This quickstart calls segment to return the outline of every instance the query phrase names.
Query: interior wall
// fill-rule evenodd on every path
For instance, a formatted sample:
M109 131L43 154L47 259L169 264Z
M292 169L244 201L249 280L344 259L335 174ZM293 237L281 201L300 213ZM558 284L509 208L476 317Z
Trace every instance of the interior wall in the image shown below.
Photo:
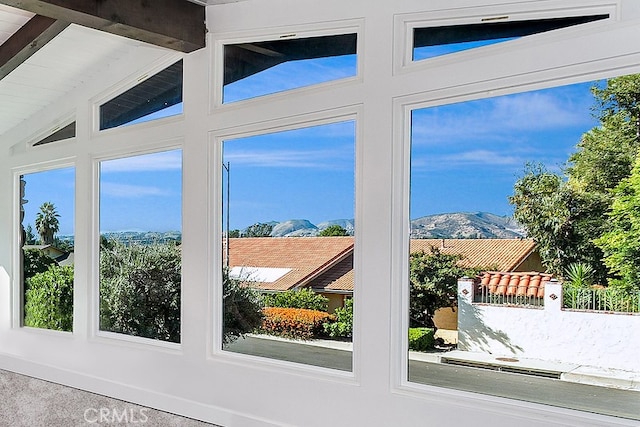
M406 0L392 1L350 0L250 0L207 7L208 48L185 56L184 117L101 133L93 131L93 101L157 61L173 58L176 54L145 50L80 87L77 91L0 138L0 226L0 368L14 371L226 426L356 426L421 425L568 426L633 425L627 420L407 383L406 297L402 282L406 264L408 187L407 136L408 112L411 108L581 81L638 70L640 62L640 11L635 1L485 0L480 11L476 0ZM353 374L221 352L218 316L221 283L217 273L222 261L216 243L221 235L219 209L221 175L219 147L222 139L276 128L328 120L338 117L357 117L357 169L356 212L354 369ZM105 155L178 145L183 148L183 292L182 345L162 346L95 335L96 272L93 266L96 250L95 161ZM14 321L16 232L15 205L17 198L14 172L53 160L72 161L76 166L76 265L74 334L20 328ZM295 34L339 26L359 30L361 72L356 80L238 105L220 106L213 102L222 43L265 35ZM522 41L516 47L468 57L464 65L448 59L431 63L401 65L404 28L412 19L443 20L477 14L492 16L539 8L553 9L600 4L613 5L620 19L540 37L537 42ZM50 113L75 110L79 129L74 141L37 150L11 150L51 118Z

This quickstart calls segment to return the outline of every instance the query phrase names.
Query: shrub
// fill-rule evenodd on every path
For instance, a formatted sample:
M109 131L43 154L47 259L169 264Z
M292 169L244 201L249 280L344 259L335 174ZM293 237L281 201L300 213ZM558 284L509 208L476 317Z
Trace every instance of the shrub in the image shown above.
M409 350L417 351L421 351L423 352L434 348L435 338L434 339L435 330L431 328L409 328Z
M27 289L25 293L25 317L24 322L25 326L65 331L71 331L73 324L73 267L52 265L44 272L36 274L27 281Z
M258 292L248 286L243 286L240 281L229 278L227 270L223 271L223 299L224 303L223 336L223 343L228 344L234 341L238 338L261 327L263 321L262 302L261 298Z
M265 307L272 307L295 308L321 311L326 312L328 307L328 299L308 288L301 288L303 289L288 290L288 291L269 294L265 294L263 298Z
M292 308L270 307L263 308L264 317L262 328L263 332L269 334L287 338L306 340L318 335L323 331L323 324L334 320L335 317L326 312L315 310Z
M46 272L51 265L57 265L55 261L38 249L25 249L23 252L24 255L23 262L24 279L25 281L36 274Z
M135 244L127 245L111 240L108 245L102 245L100 260L100 329L108 331L173 342L180 342L180 331L181 257L180 248L174 243L167 243L147 245Z
M346 298L344 308L337 308L335 311L335 315L336 319L335 322L329 322L324 324L323 327L326 334L333 338L342 337L352 337L353 323L353 298Z

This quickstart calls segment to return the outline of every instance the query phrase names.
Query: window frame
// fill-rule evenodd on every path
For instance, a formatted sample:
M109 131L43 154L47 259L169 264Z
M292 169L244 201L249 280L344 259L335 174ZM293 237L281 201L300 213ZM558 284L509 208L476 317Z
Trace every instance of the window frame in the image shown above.
M531 37L537 37L535 43L539 43L541 38L550 33L550 37L555 37L556 31L579 31L585 28L589 30L594 26L604 25L611 21L619 20L619 4L614 2L605 3L595 0L583 0L583 5L567 8L551 8L547 5L529 4L531 5L485 6L469 8L466 14L451 19L451 10L445 10L434 13L417 13L396 15L394 21L394 74L408 73L426 68L446 65L460 61L460 56L465 55L470 60L484 55L503 52L505 43L530 44ZM608 18L584 24L576 25L522 37L518 39L461 51L420 60L413 60L413 35L415 29L422 28L480 24L484 22L511 22L599 15L609 14Z
M76 157L73 156L31 165L20 166L12 168L14 198L13 196L13 226L12 263L13 271L18 273L13 275L12 285L10 290L12 303L11 322L12 328L39 333L72 336L77 328L73 327L71 331L61 331L42 328L35 328L24 325L24 285L21 261L21 234L20 230L21 220L21 176L25 175L58 170L68 168L73 168L74 174L74 212L77 205L76 196L78 178ZM73 312L73 324L76 325L77 317L76 284L78 280L77 275L74 269ZM77 232L77 224L74 224L74 236ZM75 216L73 222L77 222Z
M223 329L222 325L223 303L223 286L222 269L224 256L222 246L217 243L223 241L224 230L223 221L223 147L225 141L242 138L308 128L321 125L354 121L354 218L358 221L361 203L359 197L358 187L362 182L362 131L361 122L363 111L361 106L352 106L332 109L328 111L309 114L302 117L285 117L274 122L249 124L225 131L209 131L208 154L210 176L208 190L209 220L210 237L208 246L211 253L208 273L209 279L209 291L207 331L207 360L213 361L222 360L249 366L259 366L265 369L304 374L319 378L329 378L342 382L359 384L361 360L359 327L359 304L354 297L354 317L352 363L352 371L345 371L260 356L256 356L223 350ZM360 246L361 234L356 231L354 235L354 271L362 265ZM354 278L354 295L363 292L358 273Z
M92 192L91 233L91 262L89 268L91 276L91 283L88 294L89 304L89 319L88 326L91 341L127 346L127 347L152 349L173 354L182 354L183 340L178 343L108 331L100 330L100 192L100 166L103 161L119 160L144 155L180 150L182 159L181 176L181 228L184 228L184 192L185 188L184 177L184 145L183 138L174 138L161 143L141 145L134 150L126 150L122 149L96 154L91 157ZM183 326L184 300L182 297L184 282L184 271L181 271L181 314L180 327L182 338Z
M210 75L209 114L214 114L217 110L238 109L255 104L259 104L281 99L292 96L301 96L320 91L327 87L346 86L362 81L363 69L363 54L364 20L348 20L322 24L312 24L301 26L278 27L267 32L261 31L249 31L240 33L218 34L214 35L213 40L214 47L210 60ZM284 40L300 39L316 37L356 34L356 74L353 76L266 94L227 103L223 101L224 79L224 46L229 45Z
M412 118L412 113L417 110L528 92L579 83L610 78L628 74L640 73L640 50L633 55L636 59L635 65L621 65L616 57L594 62L588 66L588 70L564 69L562 73L552 80L545 77L545 72L541 71L529 76L521 76L519 84L508 85L503 81L477 82L467 87L459 87L452 90L443 89L437 91L412 94L394 99L394 168L400 173L394 187L393 237L394 253L392 266L394 283L409 284L410 222ZM495 402L503 402L511 407L542 408L553 412L578 411L565 406L546 403L529 402L526 397L526 392L516 398L498 396L475 391L469 391L409 381L409 350L408 346L409 312L409 285L403 285L400 291L393 294L393 306L402 308L395 311L392 321L392 341L394 345L393 370L395 380L392 388L399 393L424 397L430 397L436 394L454 399L467 398L478 404L484 400ZM594 417L614 417L614 415L593 412ZM631 420L624 418L619 418L623 423ZM576 386L590 387L589 383ZM634 62L627 57L627 63ZM452 365L450 369L457 368Z
M125 93L139 84L156 75L177 62L184 59L184 55L174 53L170 53L143 70L128 77L90 100L91 108L91 128L92 138L102 134L107 134L121 132L125 129L132 128L146 128L154 125L159 122L163 123L173 121L181 121L184 117L184 109L182 113L134 124L126 123L118 126L105 129L100 129L100 109L102 105ZM183 104L185 95L184 86L184 68L183 71Z

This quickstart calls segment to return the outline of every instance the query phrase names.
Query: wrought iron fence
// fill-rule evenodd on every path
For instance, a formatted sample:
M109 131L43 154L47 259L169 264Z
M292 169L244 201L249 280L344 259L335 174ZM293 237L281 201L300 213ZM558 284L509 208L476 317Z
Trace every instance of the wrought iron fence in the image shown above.
M531 294L527 295L512 293L499 294L490 292L490 288L486 286L477 286L474 294L474 298L473 302L476 303L506 306L516 306L532 308L544 308L544 297L539 297Z
M579 287L573 287L568 285L563 288L563 307L567 309L580 310L628 313L640 313L640 291L630 291L620 288L613 287L596 289Z

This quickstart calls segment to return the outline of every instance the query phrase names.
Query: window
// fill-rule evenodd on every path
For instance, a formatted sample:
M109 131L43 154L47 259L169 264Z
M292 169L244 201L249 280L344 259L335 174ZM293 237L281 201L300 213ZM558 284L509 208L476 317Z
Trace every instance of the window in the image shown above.
M100 119L99 128L101 130L153 120L182 113L183 71L183 61L181 60L141 82L132 88L101 105L99 109L99 115Z
M228 140L223 142L225 239L224 246L224 350L348 371L352 370L353 266L354 238L355 122L347 121Z
M23 326L72 332L73 324L74 241L74 225L75 171L73 167L61 168L24 174L20 176L21 200L20 213L22 278L21 283L23 294Z
M356 52L357 38L356 34L337 35L303 38L288 38L284 36L279 40L252 42L224 45L224 71L223 102L228 103L298 88L355 76L357 72L357 59Z
M638 88L639 74L555 88L413 110L411 118L410 238L409 247L409 381L637 419L638 415L628 412L629 404L637 398L636 391L583 385L599 385L597 373L608 372L629 383L640 366L631 361L636 350L627 344L640 325L636 304L640 291L634 281L621 282L608 268L623 248L607 236L610 207L621 183L640 172L637 165L637 104L616 104ZM609 312L594 310L595 305L579 305L575 300L597 299L610 298ZM612 338L601 349L592 337L605 335ZM535 393L535 387L544 388L545 393ZM598 99L607 99L610 104L600 104Z
M181 180L182 162L181 149L102 161L100 165L100 330L176 343L180 343L181 293Z
M53 133L46 137L39 140L32 145L34 146L38 146L47 144L72 138L76 137L76 122L74 121L69 124L64 126L60 126L53 130Z
M413 60L417 61L448 54L516 39L522 37L609 18L608 14L593 15L543 19L522 21L510 19L508 15L496 17L483 18L480 23L445 26L423 27L413 28Z

